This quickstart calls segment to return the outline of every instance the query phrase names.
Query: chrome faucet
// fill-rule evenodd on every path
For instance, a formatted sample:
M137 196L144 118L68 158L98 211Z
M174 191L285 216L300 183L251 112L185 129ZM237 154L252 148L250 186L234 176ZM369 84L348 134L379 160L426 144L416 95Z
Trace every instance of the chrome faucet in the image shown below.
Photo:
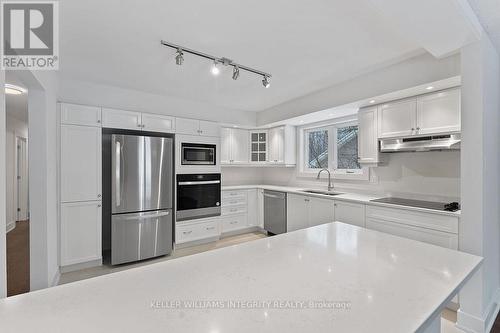
M324 168L320 170L317 175L317 179L320 179L320 176L323 171L326 171L328 174L328 191L332 191L334 188L334 187L331 180L331 172L326 168Z

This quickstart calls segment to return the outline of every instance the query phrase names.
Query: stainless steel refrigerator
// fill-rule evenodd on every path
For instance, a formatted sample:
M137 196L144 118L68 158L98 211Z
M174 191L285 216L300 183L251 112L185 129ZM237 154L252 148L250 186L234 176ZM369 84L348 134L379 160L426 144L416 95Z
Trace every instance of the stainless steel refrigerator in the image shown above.
M111 134L111 264L113 265L140 260L167 254L172 251L173 195L173 137L163 137L117 134Z

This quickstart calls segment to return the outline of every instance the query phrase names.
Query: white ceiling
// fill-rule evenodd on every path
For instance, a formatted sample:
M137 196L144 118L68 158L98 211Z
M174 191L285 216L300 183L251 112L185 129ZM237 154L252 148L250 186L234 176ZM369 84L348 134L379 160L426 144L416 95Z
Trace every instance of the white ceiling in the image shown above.
M469 3L476 14L481 24L488 34L492 42L500 53L500 0L469 0Z
M143 1L125 0L64 0L60 2L61 20L61 55L60 72L63 77L106 84L160 94L187 98L235 109L259 111L332 85L389 62L405 58L419 49L418 45L392 27L373 7L372 1L319 0L301 1L278 0L272 1L257 0L247 1L221 0L174 1L156 0ZM209 72L210 62L186 54L184 66L176 66L173 58L175 51L160 45L162 39L218 56L231 58L240 63L271 73L273 77L271 88L264 90L259 77L244 72L236 82L231 79L231 69L227 68L215 79Z

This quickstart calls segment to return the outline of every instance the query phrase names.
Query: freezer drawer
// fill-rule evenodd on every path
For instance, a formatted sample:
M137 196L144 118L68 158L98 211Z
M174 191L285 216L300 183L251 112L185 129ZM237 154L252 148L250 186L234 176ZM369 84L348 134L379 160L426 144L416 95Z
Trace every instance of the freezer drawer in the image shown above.
M168 254L172 251L172 210L164 210L160 211L113 215L111 223L111 244L112 248L111 255L111 264L113 265L145 259Z

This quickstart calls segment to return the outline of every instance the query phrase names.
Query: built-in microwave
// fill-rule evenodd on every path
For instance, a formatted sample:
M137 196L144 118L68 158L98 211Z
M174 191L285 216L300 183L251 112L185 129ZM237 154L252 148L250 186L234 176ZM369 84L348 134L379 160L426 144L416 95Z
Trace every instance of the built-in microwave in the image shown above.
M183 142L181 145L181 165L216 165L216 144L210 144L190 143Z

